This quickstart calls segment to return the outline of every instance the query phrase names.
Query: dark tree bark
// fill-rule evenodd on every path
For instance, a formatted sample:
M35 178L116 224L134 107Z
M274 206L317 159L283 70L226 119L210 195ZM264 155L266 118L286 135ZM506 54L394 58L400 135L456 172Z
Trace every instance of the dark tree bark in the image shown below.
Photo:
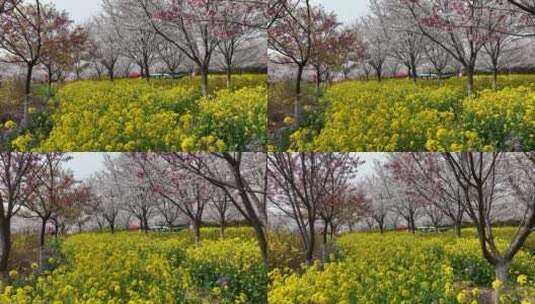
M8 266L11 249L11 228L10 221L2 220L1 219L0 224L2 228L0 232L0 272L4 272L8 270Z
M46 231L46 227L48 220L49 219L43 218L41 220L40 238L40 243L39 243L41 248L44 248L45 244Z

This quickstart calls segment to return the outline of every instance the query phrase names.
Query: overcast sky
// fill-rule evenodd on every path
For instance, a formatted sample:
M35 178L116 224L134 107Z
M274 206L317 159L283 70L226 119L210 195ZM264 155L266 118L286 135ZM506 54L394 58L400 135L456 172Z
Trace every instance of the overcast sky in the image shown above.
M355 20L363 16L367 15L369 8L369 0L313 0L314 3L320 4L327 9L335 12L338 16L341 22L348 24L352 24Z
M313 0L314 3L323 5L326 8L336 13L342 22L347 23L353 23L353 21L359 17L367 14L369 0ZM58 9L63 9L69 12L72 18L78 22L82 22L99 13L101 5L101 0L48 0L56 5Z
M50 2L55 4L58 9L62 10L66 10L75 21L81 23L89 19L93 16L97 15L100 11L101 7L101 0L47 0Z
M67 163L66 167L72 170L77 180L84 180L90 177L97 172L103 170L104 168L103 162L105 153L71 153L73 159ZM360 176L366 176L373 172L373 164L375 160L380 160L384 159L385 155L384 153L356 153L366 162L360 170Z
M104 157L104 153L71 153L73 159L66 164L66 167L72 170L74 174L76 179L81 180L88 178L95 173L104 169L103 163Z

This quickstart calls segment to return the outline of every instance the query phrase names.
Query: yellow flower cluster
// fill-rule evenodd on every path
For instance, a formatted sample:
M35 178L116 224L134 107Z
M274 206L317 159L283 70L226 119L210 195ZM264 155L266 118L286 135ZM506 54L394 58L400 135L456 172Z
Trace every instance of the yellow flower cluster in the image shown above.
M212 290L213 295L220 303L265 303L267 291L267 272L262 263L261 255L254 240L246 241L239 238L214 241L210 240L202 242L199 246L192 246L186 250L186 254L188 262L188 271L191 276L193 283L198 286L203 286Z
M266 286L266 274L256 244L250 239L251 231L244 229L229 229L229 235L243 235L242 238L202 242L198 245L193 245L192 236L190 232L181 232L177 234L152 234L135 233L99 234L95 233L78 235L69 237L62 243L62 254L66 257L55 270L43 273L31 286L7 286L0 295L0 303L35 304L63 303L92 304L102 303L119 304L201 303L203 299L211 303L213 298L218 298L218 303L262 303L255 292L263 290L259 286ZM216 297L211 295L213 287L220 287L224 292ZM203 236L215 235L215 231L203 230Z
M357 81L340 83L328 89L322 101L326 109L320 126L304 125L291 136L291 150L308 151L455 151L474 149L486 151L521 146L523 150L535 149L535 76L517 76L500 77L500 82L506 87L499 90L483 90L470 97L466 96L463 81L454 79L441 82L423 81L415 85L407 81L397 80L385 81L381 83ZM478 77L478 87L483 89L487 87L488 78Z
M465 229L463 238L456 238L450 234L428 234L387 233L383 235L372 233L359 233L343 236L337 240L338 253L337 261L321 265L317 264L297 272L287 269L276 269L270 273L269 303L309 303L313 304L360 303L478 303L481 292L480 288L493 286L494 273L492 268L483 257L475 232L471 229ZM511 284L516 283L505 303L528 303L535 300L535 256L523 249L516 257L511 268ZM497 229L498 247L503 248L514 231L514 229Z
M289 273L277 269L271 273L272 284L269 293L269 303L316 303L320 304L343 303L454 303L454 295L453 291L454 275L453 270L437 249L438 242L416 243L399 235L383 236L375 235L360 234L343 237L338 243L342 257L340 262L334 262L324 265L322 270L318 265L306 269L303 274Z
M251 151L262 150L267 139L267 89L261 86L254 88L245 88L235 91L223 90L219 91L213 96L200 100L198 113L189 115L190 122L195 129L194 135L182 143L182 150L189 151L193 150L214 152L223 150L238 151Z
M148 82L141 80L93 81L80 81L69 84L59 89L58 97L61 105L52 118L53 129L48 138L38 147L38 151L192 151L199 150L218 151L239 148L253 142L264 142L266 135L267 100L266 95L266 75L245 75L234 77L234 90L225 90L221 84L223 76L211 76L213 95L202 99L198 89L198 79L186 78L178 81L156 80ZM32 134L28 133L13 141L19 151L33 149L27 145L32 142ZM221 130L223 124L225 129Z

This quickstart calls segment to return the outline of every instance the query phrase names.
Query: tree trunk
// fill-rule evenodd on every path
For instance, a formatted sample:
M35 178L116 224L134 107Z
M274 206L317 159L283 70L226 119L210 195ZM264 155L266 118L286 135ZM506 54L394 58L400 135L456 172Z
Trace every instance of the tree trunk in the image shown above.
M414 219L415 218L411 215L409 215L409 217L407 219L408 228L409 232L414 233L416 232L415 224Z
M495 303L500 303L500 298L503 289L507 289L508 282L509 276L509 271L510 263L508 262L503 261L498 263L495 266L495 271L496 279L502 282L503 283L501 288L495 290Z
M411 54L410 58L411 72L411 76L414 83L418 82L417 81L418 76L417 73L417 67L416 60L415 56Z
M303 113L303 108L301 102L301 86L304 69L304 66L299 66L296 81L296 85L295 90L296 96L294 106L294 116L296 124L297 125L299 125L302 119Z
M57 219L53 219L54 225L55 226L54 237L57 238L59 234L60 228L60 227L59 223Z
M192 232L193 230L195 244L197 244L199 243L201 239L200 228L200 222L193 220L192 223Z
M498 88L498 71L497 67L494 67L493 70L493 80L492 84L493 90L497 90Z
M495 269L496 279L500 280L504 285L507 284L509 277L509 273L510 263L505 261L501 262L500 262L495 265Z
M137 63L138 66L140 70L141 78L145 79L145 69L143 64L139 63Z
M48 96L50 99L53 95L52 88L52 80L53 74L52 76L52 72L49 68L48 73Z
M461 225L462 225L459 221L455 221L454 226L455 235L458 239L459 238L462 236L462 232L461 229L462 229Z
M315 230L314 228L315 226L313 221L310 221L309 234L309 239L308 246L306 246L305 251L305 264L308 265L312 265L314 256L315 242Z
M47 219L42 219L41 225L40 236L40 248L43 248L45 245L46 229Z
M337 226L336 228L333 222L331 222L330 225L330 236L331 240L334 239L334 238L336 234Z
M110 229L112 234L116 233L115 232L115 224L116 223L112 222L110 224Z
M220 238L223 239L224 239L225 235L225 226L226 224L224 219L222 219L220 223Z
M467 86L467 92L469 96L472 96L474 92L474 67L472 66L467 66L466 68Z
M150 228L148 222L148 218L147 220L146 216L144 216L143 221L144 232L147 233L148 233Z
M269 249L268 242L266 236L266 234L261 224L252 222L253 223L251 223L255 231L256 240L257 240L259 247L261 251L264 266L266 270L266 271L270 268L269 257Z
M321 72L319 67L317 67L316 70L316 92L317 96L319 96L321 88L321 81L322 83L321 76Z
M23 108L23 114L22 127L27 128L29 124L29 120L28 116L29 110L29 106L31 95L31 84L33 72L34 65L30 63L27 67L27 71L25 83L25 94Z
M201 92L202 96L207 96L208 94L208 67L206 66L202 66L200 67L201 79Z
M325 247L327 243L327 239L329 223L326 221L325 221L322 234L323 234L323 246Z
M0 232L0 272L7 272L8 268L9 257L11 249L11 235L10 220L4 219L2 224L0 227L1 231Z
M232 70L230 66L227 66L226 71L226 85L228 89L231 89L232 87Z
M151 75L150 68L150 64L148 63L148 59L145 59L144 65L146 78L147 81L150 81Z

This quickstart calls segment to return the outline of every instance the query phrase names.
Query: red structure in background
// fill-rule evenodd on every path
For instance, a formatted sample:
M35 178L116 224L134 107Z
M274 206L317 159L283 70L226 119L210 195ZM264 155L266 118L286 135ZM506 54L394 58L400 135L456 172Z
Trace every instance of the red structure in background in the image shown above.
M141 78L141 76L142 76L140 72L130 72L128 75L128 77L132 79Z
M141 226L137 223L129 223L128 225L128 229L129 231L133 231L140 230L141 228Z
M400 71L399 73L398 71L394 77L400 79L406 78L410 76L409 75L408 72L404 71Z

